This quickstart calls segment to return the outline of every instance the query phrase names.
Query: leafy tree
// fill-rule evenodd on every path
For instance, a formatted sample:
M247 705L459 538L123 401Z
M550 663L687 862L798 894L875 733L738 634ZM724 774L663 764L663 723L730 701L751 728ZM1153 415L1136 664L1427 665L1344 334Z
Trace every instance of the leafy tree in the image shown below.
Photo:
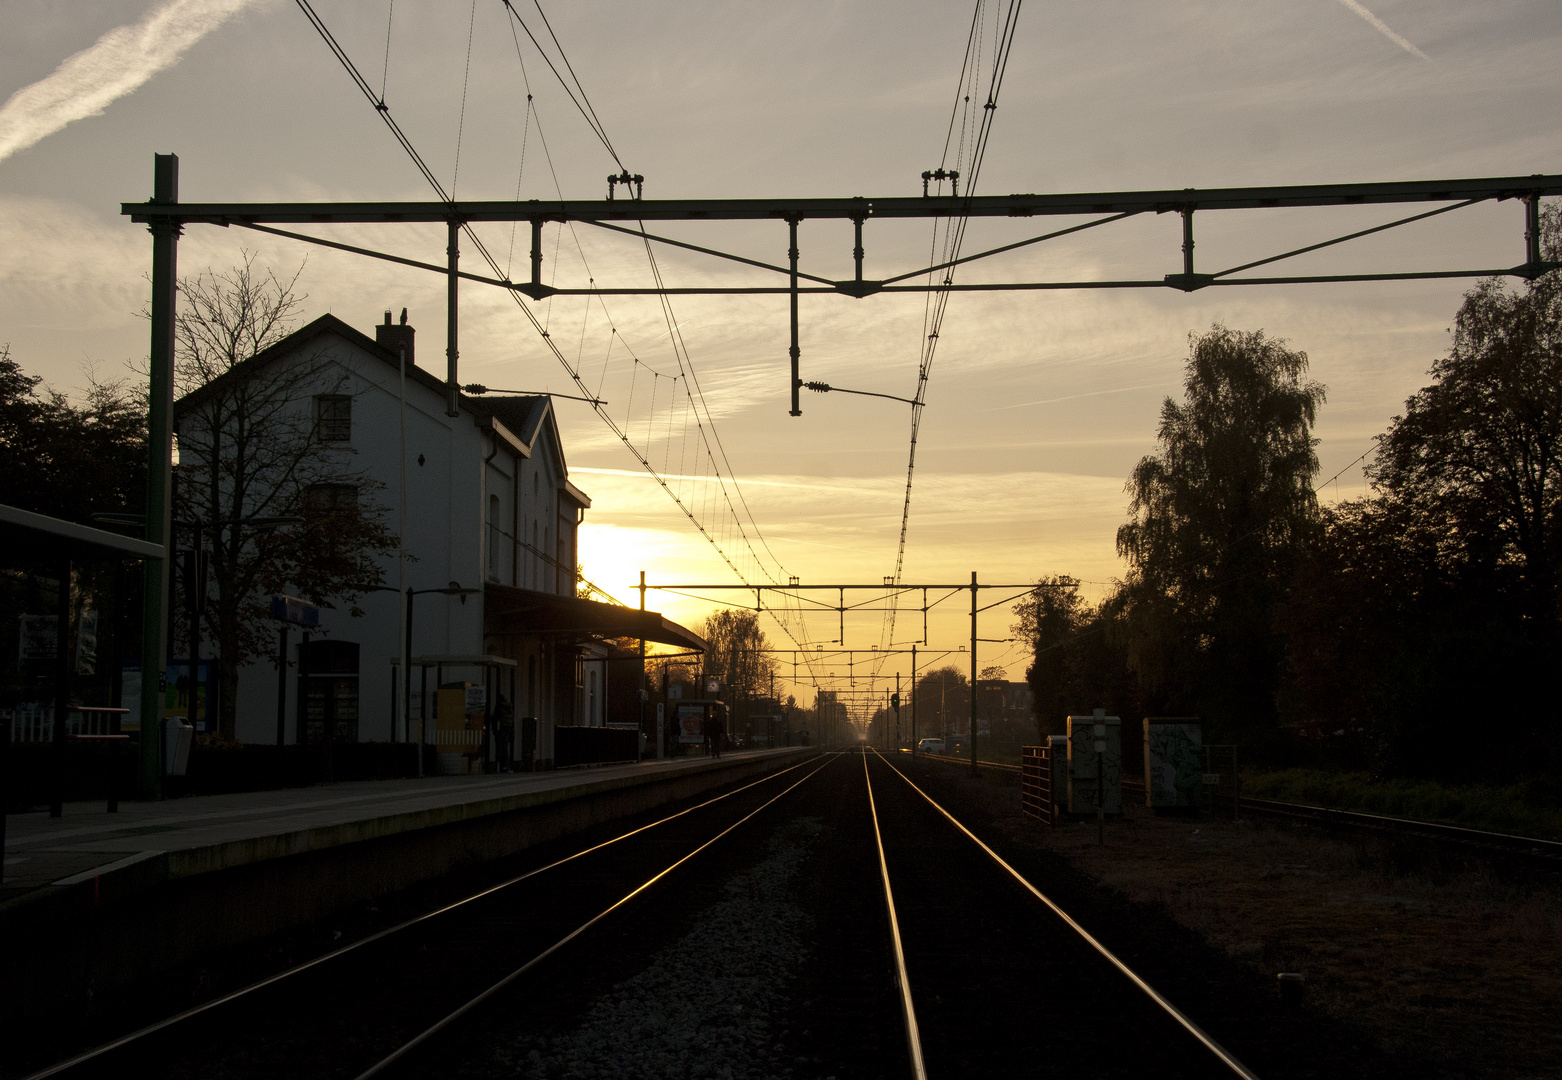
M206 272L180 282L182 302L176 322L176 381L181 394L175 417L180 459L174 506L176 520L204 522L203 547L210 551L210 597L205 606L204 625L218 647L219 733L233 739L238 672L242 665L271 652L268 596L285 591L331 608L339 601L351 604L362 589L381 581L380 558L396 551L396 541L384 524L385 510L369 498L378 485L352 466L349 444L321 439L311 409L313 395L344 392L347 375L320 354L269 361L260 354L286 337L304 297L294 291L298 275L285 280L257 269L248 253L241 264L221 274ZM253 519L300 517L303 522L281 528L257 527Z
M1010 629L1031 644L1033 660L1025 673L1032 692L1038 737L1064 733L1067 716L1102 707L1121 716L1136 716L1138 696L1129 673L1119 601L1115 597L1094 608L1079 595L1079 581L1067 574L1041 578L1036 589L1016 606L1017 620Z
M819 690L816 694L814 707L804 722L810 724L811 738L821 741L832 740L838 742L850 740L853 735L848 726L850 717L848 708L839 698L835 691Z
M1558 613L1558 571L1562 556L1562 281L1554 271L1514 292L1498 278L1483 281L1467 294L1454 322L1451 350L1432 364L1433 383L1417 392L1380 440L1380 450L1370 474L1375 484L1395 501L1437 508L1467 560L1516 563L1521 567L1530 616L1554 627ZM1558 216L1548 214L1551 238L1557 239Z
M1468 559L1457 531L1449 528L1439 507L1380 496L1343 503L1322 512L1322 526L1299 565L1291 592L1278 617L1285 625L1295 697L1288 705L1306 739L1333 762L1388 775L1436 776L1454 782L1510 778L1554 760L1556 682L1544 637L1534 632L1519 567ZM1490 716L1500 711L1500 738L1470 739L1473 718Z
M1040 579L1037 588L1015 606L1017 619L1010 630L1030 643L1033 659L1026 674L1032 692L1039 736L1053 733L1054 725L1079 705L1073 701L1077 679L1074 644L1089 622L1090 610L1078 591L1079 580L1067 575L1056 575Z
M929 671L918 679L912 692L915 697L920 737L965 731L970 712L970 684L964 672L954 665L946 665Z
M758 612L728 608L706 616L701 632L708 645L704 658L704 674L721 678L734 721L747 721L754 698L769 698L779 665L767 651L770 647L767 637L759 625Z
M1359 734L1371 764L1382 772L1503 779L1556 762L1562 743L1555 717L1559 689L1554 671L1560 628L1558 564L1562 551L1562 281L1552 272L1516 290L1493 278L1468 291L1456 316L1449 350L1432 365L1433 382L1413 395L1379 441L1379 452L1369 471L1375 495L1331 509L1299 573L1286 613L1300 720L1347 736ZM1454 756L1446 748L1500 701L1502 738L1472 742ZM1554 206L1543 215L1542 238L1548 259L1562 254L1562 217Z
M1153 707L1201 712L1216 738L1235 738L1257 747L1274 732L1283 646L1272 619L1299 550L1316 522L1316 503L1310 483L1318 468L1312 430L1325 388L1306 378L1307 356L1260 332L1235 331L1218 324L1204 335L1191 335L1183 403L1165 399L1158 434L1160 451L1141 460L1128 480L1131 519L1118 530L1118 551L1130 564L1122 595L1128 617L1130 658Z
M39 391L41 378L25 374L6 345L0 345L0 450L6 465L0 472L0 503L90 525L93 514L139 512L145 500L145 408L124 383L91 381L84 401L79 406L55 390Z

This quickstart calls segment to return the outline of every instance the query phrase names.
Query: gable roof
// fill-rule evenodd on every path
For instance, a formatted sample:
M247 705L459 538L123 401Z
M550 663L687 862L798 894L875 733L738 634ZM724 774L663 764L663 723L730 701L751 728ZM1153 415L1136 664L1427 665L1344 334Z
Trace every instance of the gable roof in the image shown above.
M546 395L475 397L458 392L458 407L473 417L481 428L483 421L492 417L524 445L522 456L529 457L540 437L545 437L553 449L558 468L556 477L562 490L586 508L591 500L570 482L557 423L546 423L553 412L551 398ZM175 418L220 391L223 387L279 360L298 354L318 338L334 335L399 371L399 355L329 312L306 324L202 387L178 399L174 404ZM407 378L444 398L446 381L412 363L407 368Z
M223 388L277 361L301 352L316 339L330 335L341 338L395 369L400 367L400 355L384 348L373 339L331 314L327 313L306 324L202 387L176 400L174 404L175 415L197 406ZM443 396L446 384L431 373L412 364L407 367L408 378Z

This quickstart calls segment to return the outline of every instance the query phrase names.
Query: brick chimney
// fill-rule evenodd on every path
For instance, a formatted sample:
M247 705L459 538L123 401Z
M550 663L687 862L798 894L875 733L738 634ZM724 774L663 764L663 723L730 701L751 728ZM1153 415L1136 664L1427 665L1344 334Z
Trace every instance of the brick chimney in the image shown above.
M382 347L394 354L404 345L407 365L415 365L414 339L414 328L408 324L407 308L403 308L400 317L400 325L392 325L392 311L385 311L383 324L376 326L376 342Z

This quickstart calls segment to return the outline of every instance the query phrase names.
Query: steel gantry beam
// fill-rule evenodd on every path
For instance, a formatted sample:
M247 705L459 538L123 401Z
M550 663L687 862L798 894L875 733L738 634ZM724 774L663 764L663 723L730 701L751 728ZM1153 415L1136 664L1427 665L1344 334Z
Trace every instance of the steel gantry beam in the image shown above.
M282 203L123 203L122 212L141 222L171 215L186 223L230 224L245 221L284 223L357 222L444 222L454 215L464 221L645 221L833 219L969 217L1018 217L1296 207L1508 199L1562 194L1562 175L1536 174L1526 176L1420 181L1048 194L1023 194L959 197L677 199Z
M1536 174L1530 176L1371 183L980 196L807 198L554 200L277 203L185 203L174 198L122 204L122 214L159 231L195 224L242 227L446 275L448 283L451 330L447 347L451 409L457 392L456 285L460 278L510 290L537 299L558 295L786 295L790 297L790 414L800 415L798 393L801 386L798 299L803 294L831 293L861 299L878 293L1170 288L1188 292L1215 286L1381 281L1511 275L1533 279L1559 265L1542 257L1539 233L1539 198L1562 194L1562 175ZM1525 261L1506 267L1392 270L1368 273L1253 276L1247 271L1487 201L1519 200L1524 206ZM545 224L579 222L782 275L786 282L773 285L696 286L597 286L561 289L543 282L541 230ZM1182 217L1181 272L1113 280L1044 280L954 283L950 270L961 265L1146 214L1170 214ZM1194 215L1199 212L1368 205L1439 204L1435 208L1210 273L1195 270ZM1087 217L1091 219L959 258L878 278L864 278L864 226L874 220L977 218ZM457 231L479 222L525 222L532 226L530 279L519 281L458 270ZM647 222L775 221L788 227L786 266L647 232ZM346 223L444 223L449 231L444 265L277 227ZM839 280L804 272L799 265L798 231L802 221L849 220L854 224L853 278Z
M530 222L533 233L531 280L519 282L463 272L457 276L518 291L537 299L552 295L689 295L835 293L860 298L884 292L1172 287L1186 292L1213 285L1264 284L1483 276L1499 274L1535 277L1557 265L1542 259L1538 239L1538 198L1562 194L1562 175L1538 174L1530 176L1399 182L958 197L683 199L278 203L125 203L121 212L136 221L248 227L444 274L451 268L271 227L280 224ZM1508 267L1266 277L1235 277L1237 273L1481 202L1519 200L1526 204L1526 261ZM955 284L945 278L914 284L910 279L1139 215L1177 213L1183 218L1183 272L1150 278L1107 281L1028 281ZM556 288L542 283L541 226L569 222L585 223L785 275L791 280L775 286L625 287ZM1208 275L1193 269L1193 214L1204 211L1429 203L1448 205ZM877 279L863 278L863 224L874 219L1016 218L1095 216L1093 220L954 260ZM648 233L646 222L773 220L789 226L788 265L783 266ZM855 277L841 281L801 272L797 265L796 229L803 220L852 220Z

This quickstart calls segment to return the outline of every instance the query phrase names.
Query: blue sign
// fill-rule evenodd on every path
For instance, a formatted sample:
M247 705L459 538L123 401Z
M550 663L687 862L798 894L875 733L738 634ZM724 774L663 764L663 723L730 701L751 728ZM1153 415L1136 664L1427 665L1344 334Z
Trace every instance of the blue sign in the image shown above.
M297 598L285 596L272 596L271 601L271 618L308 628L319 627L319 606Z

